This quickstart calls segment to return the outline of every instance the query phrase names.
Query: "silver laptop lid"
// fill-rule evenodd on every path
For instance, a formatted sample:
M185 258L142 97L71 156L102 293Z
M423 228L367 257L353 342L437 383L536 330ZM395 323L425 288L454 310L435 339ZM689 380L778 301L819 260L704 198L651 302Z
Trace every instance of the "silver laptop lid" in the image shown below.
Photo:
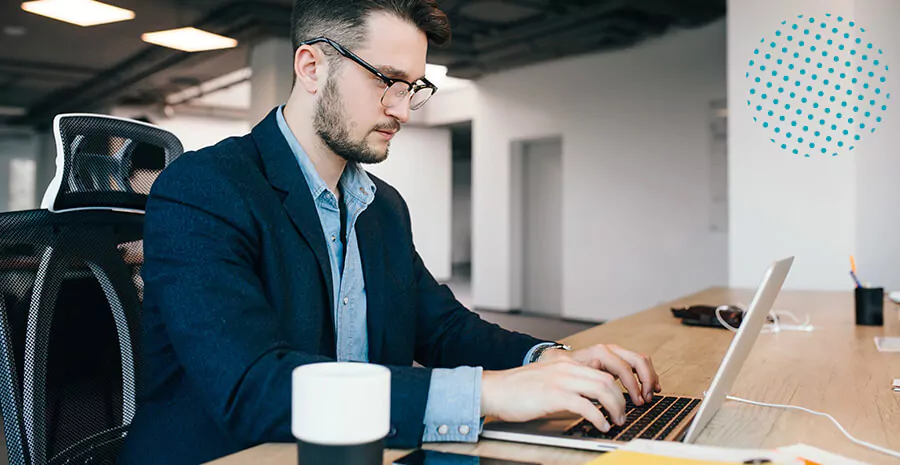
M756 340L791 267L794 257L788 257L772 264L767 271L722 362L700 407L684 438L685 443L693 443L707 424L722 405Z

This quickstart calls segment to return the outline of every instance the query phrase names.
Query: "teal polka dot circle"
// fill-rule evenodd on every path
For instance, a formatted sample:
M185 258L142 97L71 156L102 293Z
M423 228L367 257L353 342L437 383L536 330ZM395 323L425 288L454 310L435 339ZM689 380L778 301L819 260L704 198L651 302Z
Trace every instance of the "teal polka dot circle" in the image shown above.
M763 38L747 60L748 108L771 142L790 153L807 157L820 154L834 156L854 149L865 134L873 133L886 116L890 98L888 78L889 66L885 63L883 50L874 45L863 28L843 16L825 15L802 16L786 21L771 35ZM849 112L848 101L856 104L847 118L843 113ZM802 138L783 128L802 133ZM797 118L808 125L798 126Z

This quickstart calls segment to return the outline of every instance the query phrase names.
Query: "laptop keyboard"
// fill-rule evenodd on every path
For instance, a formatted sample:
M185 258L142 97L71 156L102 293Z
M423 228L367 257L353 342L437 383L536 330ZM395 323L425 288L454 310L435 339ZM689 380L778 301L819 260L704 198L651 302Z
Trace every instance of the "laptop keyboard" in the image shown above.
M609 431L605 433L596 428L588 420L583 419L562 433L567 436L585 437L624 441L628 441L636 438L647 439L662 439L669 435L693 410L700 403L700 399L671 396L654 396L652 400L641 406L636 406L632 401L628 393L624 394L626 402L626 422L621 426L616 426L610 419L609 415L603 408L598 406L612 427Z

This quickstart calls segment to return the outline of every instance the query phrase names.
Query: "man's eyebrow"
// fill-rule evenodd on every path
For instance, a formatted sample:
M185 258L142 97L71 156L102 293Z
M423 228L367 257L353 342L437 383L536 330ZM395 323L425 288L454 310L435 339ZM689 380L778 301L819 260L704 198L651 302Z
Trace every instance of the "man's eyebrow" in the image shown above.
M413 82L420 80L425 77L414 80L410 80L408 75L405 71L401 70L389 65L382 65L376 67L380 72L389 77L397 79L401 79L406 81Z

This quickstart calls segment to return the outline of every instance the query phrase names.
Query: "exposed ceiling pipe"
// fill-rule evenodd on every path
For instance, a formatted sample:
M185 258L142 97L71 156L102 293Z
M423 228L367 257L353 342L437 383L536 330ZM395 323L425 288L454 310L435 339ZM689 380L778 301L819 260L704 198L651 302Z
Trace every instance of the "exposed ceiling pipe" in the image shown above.
M249 110L238 108L198 105L180 105L169 110L164 110L164 114L169 117L188 116L245 121L249 121Z
M594 20L616 10L622 6L622 1L600 3L586 8L573 9L563 16L548 20L544 17L525 22L513 28L503 30L496 34L488 35L478 35L473 38L473 45L481 52L491 51L532 38L544 36L558 31L577 26Z
M252 71L249 67L244 69L231 73L224 79L215 79L167 96L165 100L168 105L173 106L185 104L204 96L228 89L236 85L249 81L252 75Z
M91 68L60 65L25 60L0 59L0 74L20 74L38 77L45 79L85 79L95 75L102 70Z
M229 51L225 50L193 54L155 46L149 46L120 63L75 87L54 92L29 109L28 114L10 121L13 125L48 126L55 114L68 111L82 111L88 108L98 108L113 102L130 88L171 67L186 62L196 64ZM290 16L290 7L279 4L242 1L227 5L197 22L193 26L235 37L242 41L249 41L266 33L265 28L275 18L281 18L285 23Z
M449 48L432 48L429 52L429 62L448 66L452 77L475 78L487 73L541 60L592 51L602 47L617 47L632 43L634 38L652 35L668 28L679 9L701 9L713 19L725 13L724 0L685 0L679 3L668 0L608 0L601 3L584 1L547 1L547 13L538 20L525 20L505 30L493 29L487 34L469 34L455 38ZM127 59L73 87L54 92L30 108L27 114L12 119L11 124L48 126L55 114L67 111L83 111L113 104L160 72L178 65L196 65L224 53L234 53L228 50L193 54L149 45ZM243 48L265 37L289 37L291 7L283 4L239 1L219 8L192 26L238 38ZM544 39L578 29L587 22L592 22L597 34L571 40L561 46L554 43L545 44ZM481 0L460 0L450 7L451 20L455 20L465 7ZM533 9L542 5L536 0L514 0L513 3L526 1ZM595 23L603 19L610 19L606 31ZM613 29L619 30L624 42L608 32ZM527 48L525 56L517 52L524 44Z

